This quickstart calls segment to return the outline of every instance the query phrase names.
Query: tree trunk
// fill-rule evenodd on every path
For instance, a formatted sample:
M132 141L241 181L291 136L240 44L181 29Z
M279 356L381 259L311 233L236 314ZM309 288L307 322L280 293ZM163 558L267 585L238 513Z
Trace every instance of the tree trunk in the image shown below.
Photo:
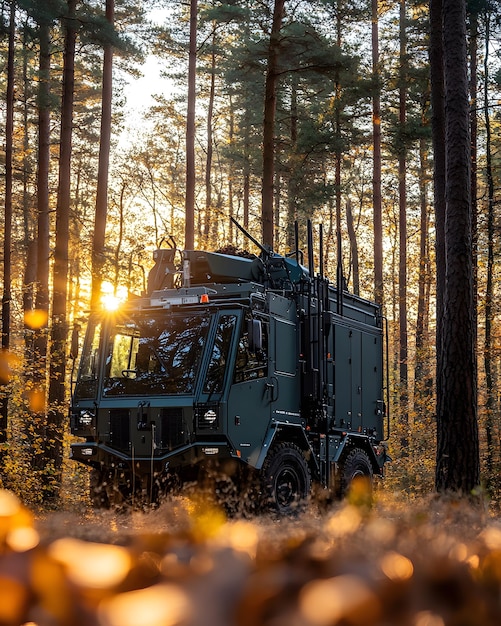
M353 291L355 295L360 295L359 268L359 262L358 247L354 225L352 208L350 199L347 199L346 206L347 227L350 243L353 272Z
M470 3L469 20L470 24L469 41L470 73L470 122L471 144L471 184L472 218L473 258L474 280L474 291L477 292L477 263L478 245L477 222L477 152L478 134L477 111L478 71L477 46L478 46L478 10L475 6L475 3Z
M446 254L444 308L442 324L441 369L437 374L441 380L437 402L437 452L436 487L438 491L454 491L468 496L480 484L479 449L477 415L477 396L473 270L473 251L472 236L470 116L467 63L466 0L443 0L442 12L446 116L445 120L446 170L446 190L445 246Z
M232 219L235 219L235 205L233 185L234 178L235 164L233 157L229 160L227 176L228 184L228 194L229 224L229 231L228 236L229 242L234 242L234 225ZM233 101L231 95L229 97L229 133L228 142L233 154L234 153L235 137L235 116L233 106Z
M400 0L399 36L400 42L399 99L399 123L401 138L399 150L398 170L399 178L398 188L399 192L399 334L400 354L399 358L400 398L400 420L404 431L408 423L408 339L407 316L407 221L406 170L407 164L405 139L407 86L407 62L406 57L407 53L406 16L406 0ZM401 439L402 450L406 450L408 443L407 433L401 432Z
M125 192L127 188L127 182L123 180L120 192L119 209L119 225L118 240L115 248L114 259L114 294L116 297L120 271L120 256L122 251L122 247L124 235L124 204ZM159 242L158 235L154 241Z
M33 442L33 464L38 469L43 469L45 465L44 450L47 439L45 419L47 382L47 334L49 303L49 244L50 232L49 209L50 123L49 85L50 73L50 24L41 18L39 25L39 42L40 48L39 61L38 122L38 159L37 182L37 252L35 308L29 322L34 334L34 355L33 388L30 394L30 404L35 435Z
M11 297L11 257L12 235L12 174L14 103L14 64L15 42L15 3L11 1L9 23L9 37L7 67L6 113L5 134L5 196L4 219L3 266L2 324L1 337L1 352L0 359L8 361L8 352L10 345ZM0 375L0 444L7 442L8 412L8 378ZM0 445L0 468L5 452ZM6 370L5 365L2 369Z
M428 368L429 353L427 337L429 279L428 231L429 225L427 187L426 178L428 171L428 163L425 139L421 138L419 148L420 163L419 172L420 202L420 244L417 311L416 322L416 361L414 387L415 409L418 419L424 417L426 388L425 387ZM425 119L422 124L425 125Z
M189 54L187 120L186 125L186 187L185 210L185 249L190 250L194 248L194 242L195 192L195 116L196 94L196 71L197 49L197 16L198 4L197 0L190 0L190 33Z
M246 110L245 117L244 131L243 180L243 224L245 229L248 230L249 226L250 198L250 184L251 168L250 145L250 127L249 112Z
M280 32L284 15L284 8L285 0L275 0L271 32L268 50L268 60L265 87L264 118L263 127L263 164L262 187L262 243L273 249L274 241L273 216L274 208L274 185L275 169L274 165L275 153L274 143L275 139L275 126L276 104L277 97L276 90L278 75L278 67L280 36Z
M436 291L436 365L437 375L436 379L437 399L442 393L440 389L441 381L439 374L442 370L442 320L444 307L445 275L445 166L446 159L445 148L445 104L444 81L444 68L442 34L442 0L430 0L430 46L429 50L430 66L431 88L432 131L434 167L434 201L435 223Z
M486 147L487 211L487 279L485 299L485 328L484 351L484 363L486 383L486 412L485 427L487 452L486 459L487 486L490 492L497 480L493 476L494 467L493 458L494 436L495 399L496 391L494 380L492 330L492 320L494 300L493 288L494 282L495 216L494 210L495 192L492 158L492 135L489 105L489 57L490 35L490 14L487 10L485 21L484 86L484 112L486 136Z
M206 244L210 242L208 241L210 230L210 225L214 218L212 215L212 186L211 179L213 151L213 133L212 122L214 106L215 92L215 83L216 63L215 48L216 42L214 33L212 42L211 61L211 72L209 98L207 114L207 137L205 181L206 201L205 220L204 233Z
M105 258L105 239L108 203L108 184L111 138L112 104L113 51L111 42L104 45L102 92L101 121L98 172L92 256L92 273L91 310L95 310L99 306L101 295L101 286L103 281ZM112 25L114 24L114 0L106 0L105 12L107 21Z
M295 250L295 229L294 225L297 218L297 198L299 161L297 141L298 139L298 117L297 94L297 76L294 72L291 78L291 92L290 115L290 152L288 172L287 197L287 220L286 227L287 237L286 246L289 251Z
M47 437L47 455L53 462L57 478L56 486L60 486L63 457L63 438L66 413L65 401L66 348L68 335L67 320L68 253L69 243L70 190L74 89L74 68L76 39L75 18L76 0L68 0L68 13L65 23L65 43L63 73L63 82L58 191L56 213L56 235L54 256L51 346L49 388L49 403Z
M372 61L373 93L372 105L373 109L373 213L374 235L374 273L375 279L374 298L377 303L383 304L384 295L383 282L383 245L381 175L381 120L380 87L379 48L378 7L378 0L372 0Z

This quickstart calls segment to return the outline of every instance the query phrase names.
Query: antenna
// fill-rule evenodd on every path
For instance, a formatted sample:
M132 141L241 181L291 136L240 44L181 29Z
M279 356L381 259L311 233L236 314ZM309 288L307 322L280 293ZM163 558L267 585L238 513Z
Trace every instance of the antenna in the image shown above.
M230 215L230 219L233 224L253 243L260 249L262 253L266 255L270 255L270 250L269 250L255 239L255 238L251 236L249 232L242 226Z
M299 266L299 231L298 222L299 221L295 220L294 227L295 247L296 258L296 262L297 262Z
M319 226L319 253L320 257L319 262L319 270L320 276L323 280L324 276L324 269L323 248L323 226L321 223Z
M308 219L307 224L307 238L308 260L308 267L311 281L313 280L314 274L314 265L313 242L312 223L310 219Z

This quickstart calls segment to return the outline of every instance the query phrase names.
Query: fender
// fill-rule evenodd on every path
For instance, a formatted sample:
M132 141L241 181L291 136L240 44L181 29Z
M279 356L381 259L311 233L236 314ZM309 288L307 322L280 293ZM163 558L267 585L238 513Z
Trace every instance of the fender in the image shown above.
M354 433L349 433L341 439L338 446L335 454L331 461L335 463L340 463L342 459L348 452L354 448L359 448L367 453L372 464L374 472L377 474L381 474L381 465L376 454L376 452L368 437Z
M302 426L279 421L274 421L268 429L263 442L260 454L257 460L255 467L258 471L261 469L268 453L275 441L290 441L297 444L303 450L309 453L309 460L314 463L315 470L318 470L319 466L318 459L312 448L310 443Z

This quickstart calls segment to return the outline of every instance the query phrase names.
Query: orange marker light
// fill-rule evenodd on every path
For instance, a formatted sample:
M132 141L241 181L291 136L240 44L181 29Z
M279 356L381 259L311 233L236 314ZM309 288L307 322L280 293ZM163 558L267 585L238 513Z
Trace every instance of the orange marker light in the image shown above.
M200 303L206 304L204 303L209 303L209 298L208 294L202 294L200 297Z

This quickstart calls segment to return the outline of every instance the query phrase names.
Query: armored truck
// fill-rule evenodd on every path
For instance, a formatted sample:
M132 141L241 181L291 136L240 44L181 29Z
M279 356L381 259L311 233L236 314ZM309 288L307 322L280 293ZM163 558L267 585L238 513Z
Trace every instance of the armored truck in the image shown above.
M385 332L380 306L347 292L341 275L334 285L324 276L321 251L319 272L314 272L313 229L308 221L308 267L298 249L289 256L278 255L247 236L260 248L260 255L237 255L218 252L179 250L173 245L156 250L145 293L130 298L115 312L92 313L88 325L70 409L71 431L79 440L71 445L71 458L91 468L91 495L95 505L108 506L137 497L156 501L166 489L202 480L212 471L243 491L251 484L253 504L288 514L306 501L313 488L335 498L343 495L355 477L383 477L389 420L386 410Z

